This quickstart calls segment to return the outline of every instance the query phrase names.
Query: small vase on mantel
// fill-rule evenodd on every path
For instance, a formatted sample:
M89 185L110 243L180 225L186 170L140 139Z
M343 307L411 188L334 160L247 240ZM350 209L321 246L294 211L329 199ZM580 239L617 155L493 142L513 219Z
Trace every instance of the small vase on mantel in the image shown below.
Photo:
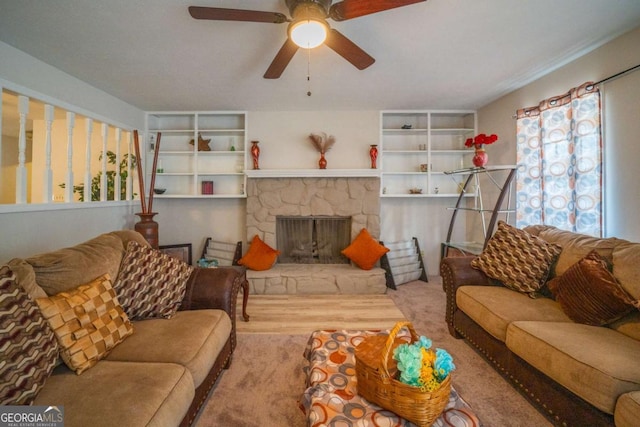
M475 154L473 157L472 161L475 167L485 167L488 161L488 155L484 149L482 145L480 145L475 147Z
M252 145L250 149L251 154L253 163L253 169L255 170L259 170L259 158L260 152L259 141L251 141Z
M377 145L370 145L370 149L369 151L371 162L371 169L376 169L377 167L377 160L378 152Z
M158 250L159 244L159 240L158 223L152 218L158 213L154 212L149 213L135 213L140 217L140 221L135 224L134 227L135 231L139 232L151 246L151 247Z
M326 169L327 165L327 161L325 157L325 154L322 150L320 153L321 155L319 161L319 168L322 169Z

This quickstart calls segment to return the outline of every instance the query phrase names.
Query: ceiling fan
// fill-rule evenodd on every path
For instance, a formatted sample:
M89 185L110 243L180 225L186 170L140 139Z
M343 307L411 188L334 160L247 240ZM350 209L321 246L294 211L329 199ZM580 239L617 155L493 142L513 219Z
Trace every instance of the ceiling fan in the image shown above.
M288 37L265 73L263 78L272 79L279 78L299 48L311 48L324 44L333 50L359 69L363 70L374 63L375 59L338 31L330 28L327 19L332 19L336 21L343 21L420 2L427 0L345 0L332 4L332 0L285 0L292 19L281 13L210 7L189 6L189 13L194 19L240 21L270 23L289 23L288 30Z

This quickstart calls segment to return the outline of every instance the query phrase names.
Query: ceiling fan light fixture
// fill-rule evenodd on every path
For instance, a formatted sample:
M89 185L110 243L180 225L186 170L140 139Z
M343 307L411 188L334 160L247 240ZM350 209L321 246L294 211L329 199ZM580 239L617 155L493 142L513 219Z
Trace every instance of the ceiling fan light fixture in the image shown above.
M328 31L328 26L326 22L314 19L302 19L293 22L290 27L289 34L292 41L298 46L302 48L311 49L320 46L326 40Z

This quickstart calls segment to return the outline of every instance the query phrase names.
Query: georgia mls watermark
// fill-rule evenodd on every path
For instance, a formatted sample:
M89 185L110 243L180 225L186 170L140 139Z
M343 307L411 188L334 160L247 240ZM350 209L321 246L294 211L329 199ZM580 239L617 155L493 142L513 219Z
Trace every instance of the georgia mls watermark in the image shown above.
M64 427L64 406L0 406L0 427Z

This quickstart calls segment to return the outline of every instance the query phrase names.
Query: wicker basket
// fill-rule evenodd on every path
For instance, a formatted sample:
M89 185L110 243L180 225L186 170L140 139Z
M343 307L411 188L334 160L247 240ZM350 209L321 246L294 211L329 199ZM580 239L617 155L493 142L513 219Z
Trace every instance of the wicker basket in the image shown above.
M420 340L410 322L398 322L386 337L382 335L367 337L355 349L357 383L357 393L370 402L395 413L401 417L421 427L430 426L440 415L448 403L451 386L451 375L450 373L437 390L432 392L423 391L418 387L411 386L395 379L397 372L397 363L392 357L392 352L394 348L407 341L397 337L398 332L406 325L411 335L411 343Z

